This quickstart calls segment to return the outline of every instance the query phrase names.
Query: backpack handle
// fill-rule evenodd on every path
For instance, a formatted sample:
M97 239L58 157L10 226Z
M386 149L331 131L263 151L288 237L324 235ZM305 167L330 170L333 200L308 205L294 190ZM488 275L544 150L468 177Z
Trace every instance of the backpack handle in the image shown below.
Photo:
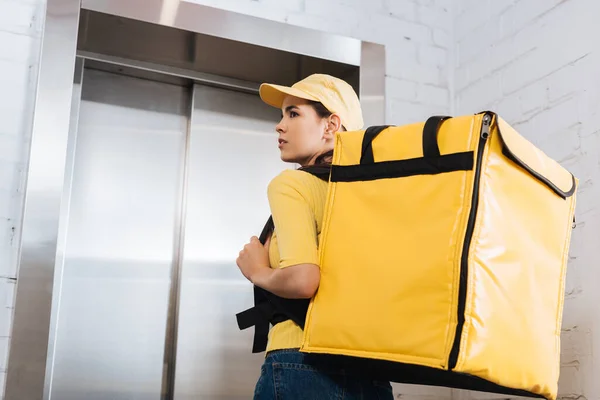
M437 139L438 133L443 121L450 118L452 118L448 116L433 116L428 118L424 126L423 131L423 154L425 158L436 157L440 157L440 152Z
M440 153L437 140L438 132L443 122L444 121L451 118L450 116L431 116L425 123L423 130L423 139L422 143L423 147L423 154L425 158L434 157L439 157ZM372 126L366 129L363 137L360 164L374 164L374 159L372 145L373 140L383 131L392 125L381 125L379 126Z
M362 144L362 148L360 162L361 165L366 164L374 164L374 159L372 145L373 140L384 130L392 125L381 125L379 126L372 126L366 129L363 138Z

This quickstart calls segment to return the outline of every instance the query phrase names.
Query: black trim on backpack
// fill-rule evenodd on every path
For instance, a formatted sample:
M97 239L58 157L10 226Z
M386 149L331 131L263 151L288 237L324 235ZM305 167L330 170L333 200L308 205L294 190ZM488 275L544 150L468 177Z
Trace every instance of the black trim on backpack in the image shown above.
M575 177L571 173L572 181L572 185L570 191L564 191L558 187L548 179L537 172L530 167L524 162L517 157L508 147L505 143L503 143L502 150L503 155L516 164L524 169L549 188L555 193L563 199L566 199L570 197L575 193L576 187L576 181Z
M347 375L363 379L371 379L379 381L389 381L397 383L443 387L478 391L510 396L521 396L531 398L544 398L544 396L519 389L511 388L499 385L476 376L437 368L399 362L350 356L342 355L328 355L309 353L304 353L304 362L318 367L323 356L327 357L327 365L339 369L343 369Z
M269 325L275 326L276 324L290 319L303 328L310 301L309 299L289 299L283 298L254 285L254 306L236 315L239 330L243 330L255 325L252 353L259 353L266 350L268 339ZM331 169L327 164L323 166L312 166L300 168L300 170L307 172L323 180L328 181ZM267 221L259 237L259 241L264 245L274 229L274 223L271 215Z
M362 164L343 166L337 165L333 165L331 169L331 182L351 182L404 177L419 175L430 175L457 171L472 170L474 165L474 151L467 151L469 152L456 153L435 157L426 157L402 160L386 161L369 164Z
M561 198L566 199L574 194L577 187L576 177L571 173L572 186L567 192L561 189L547 178L536 171L516 156L504 140L500 127L496 126L500 135L502 146L502 154L523 169L529 173L535 178L545 185ZM484 114L497 115L497 114L491 111L486 110L475 114L476 115Z

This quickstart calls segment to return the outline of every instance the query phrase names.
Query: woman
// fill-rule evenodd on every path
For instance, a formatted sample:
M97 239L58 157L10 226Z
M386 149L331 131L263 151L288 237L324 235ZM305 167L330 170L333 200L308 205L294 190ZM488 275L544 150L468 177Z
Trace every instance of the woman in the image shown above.
M254 236L240 253L237 263L243 275L255 285L282 297L297 299L313 297L320 283L320 270L318 262L318 248L328 183L304 171L286 170L274 178L268 186L268 198L275 227L273 234L264 246ZM267 84L261 85L260 96L264 102L282 110L282 118L276 128L282 161L308 166L318 163L330 163L336 132L343 130L358 130L363 127L362 114L359 101L352 87L342 80L326 75L314 74L290 87ZM290 320L276 324L270 331L267 353L255 391L255 399L393 399L390 382L380 382L358 376L348 376L340 357L321 355L315 356L298 352L302 339L302 329Z

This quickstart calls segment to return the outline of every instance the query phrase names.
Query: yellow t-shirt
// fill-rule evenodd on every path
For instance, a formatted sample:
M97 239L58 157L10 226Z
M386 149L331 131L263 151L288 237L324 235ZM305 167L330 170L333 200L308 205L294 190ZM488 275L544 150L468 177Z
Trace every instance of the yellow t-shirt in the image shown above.
M283 268L304 263L319 264L318 247L320 236L327 189L327 182L306 172L295 170L285 170L273 179L268 186L268 198L275 227L270 243L269 254L271 268ZM303 333L301 328L290 319L275 325L270 331L267 351L280 349L299 348L301 344Z

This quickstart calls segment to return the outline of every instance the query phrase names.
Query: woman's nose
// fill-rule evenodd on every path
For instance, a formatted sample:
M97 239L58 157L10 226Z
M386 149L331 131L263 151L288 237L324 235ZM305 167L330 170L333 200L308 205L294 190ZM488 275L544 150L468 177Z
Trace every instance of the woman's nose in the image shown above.
M284 125L281 120L277 125L276 127L276 131L280 134L284 132L285 131L284 126Z

